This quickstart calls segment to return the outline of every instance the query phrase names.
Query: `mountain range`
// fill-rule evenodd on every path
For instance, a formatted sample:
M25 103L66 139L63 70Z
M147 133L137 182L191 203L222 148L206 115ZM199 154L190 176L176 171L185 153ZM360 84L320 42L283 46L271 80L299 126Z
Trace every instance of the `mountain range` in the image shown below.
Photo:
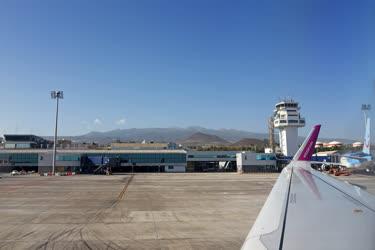
M187 138L181 140L177 140L176 142L183 145L188 146L210 145L226 145L230 143L220 137L215 135L207 134L201 132L197 132Z
M244 138L251 138L262 139L267 138L268 135L264 133L255 133L241 130L229 129L210 129L194 126L196 127L178 128L177 127L171 128L142 128L120 129L103 132L92 132L79 136L71 137L76 141L83 141L110 142L114 140L129 141L140 141L144 140L148 141L175 142L186 139L195 134L200 133L208 135L213 135L219 137L223 140L230 142L235 142Z
M233 129L212 129L195 126L192 127L182 128L177 127L167 128L142 128L118 129L105 132L92 132L78 136L68 137L71 139L78 142L86 142L109 143L115 140L126 141L141 141L146 140L146 141L169 142L182 142L195 134L199 133L201 138L207 135L215 136L215 138L210 138L209 140L224 144L228 143L232 144L246 138L249 139L255 139L263 141L268 138L268 133L259 133ZM351 143L355 140L345 139L320 138L319 140L326 141L338 140L344 143ZM304 137L299 137L299 143L302 143ZM276 141L278 141L278 136L275 136ZM194 142L194 138L189 138L193 140Z

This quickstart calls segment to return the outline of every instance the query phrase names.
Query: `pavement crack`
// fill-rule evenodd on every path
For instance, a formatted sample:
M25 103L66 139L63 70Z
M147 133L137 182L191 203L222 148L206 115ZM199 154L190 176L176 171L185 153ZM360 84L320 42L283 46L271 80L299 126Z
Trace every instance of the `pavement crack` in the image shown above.
M124 199L125 197L126 192L129 185L133 179L134 177L134 175L131 175L130 178L128 178L126 183L125 183L124 187L120 193L118 197L117 201L120 201Z
M82 232L83 228L82 228L79 230L80 238L83 243L88 249L92 250L91 246L90 246L86 240L84 238Z

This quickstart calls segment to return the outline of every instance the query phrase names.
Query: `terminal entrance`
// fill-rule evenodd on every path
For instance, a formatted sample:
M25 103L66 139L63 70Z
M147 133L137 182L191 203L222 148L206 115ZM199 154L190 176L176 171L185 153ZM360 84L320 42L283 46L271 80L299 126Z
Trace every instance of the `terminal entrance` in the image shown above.
M237 170L237 166L236 161L188 161L187 164L187 170L190 172L236 172Z

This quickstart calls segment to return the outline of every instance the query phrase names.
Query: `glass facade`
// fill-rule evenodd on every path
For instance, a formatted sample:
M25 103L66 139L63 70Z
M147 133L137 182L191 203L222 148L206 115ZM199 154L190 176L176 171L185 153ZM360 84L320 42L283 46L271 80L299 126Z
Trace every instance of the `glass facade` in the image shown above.
M186 154L180 153L126 153L122 154L87 154L88 158L96 157L111 158L118 159L122 162L127 163L133 163L137 164L148 163L186 163Z
M7 149L12 149L16 148L16 144L12 143L5 143L4 147Z
M4 154L0 154L0 160L5 161L11 163L22 163L33 164L37 165L38 163L38 154L36 153L6 153Z
M117 159L125 163L135 163L139 164L146 163L186 163L186 154L182 153L128 153L120 154L106 153L102 154L92 153L86 154L57 154L57 161L81 161L82 156L86 156L91 159L97 158L100 159L104 159L104 162L108 162L110 158L111 159ZM0 160L5 161L12 163L33 163L38 164L38 153L0 153ZM43 160L43 156L40 156L40 160Z
M76 154L71 154L61 155L57 154L57 158L56 156L57 161L79 161L81 160L81 156Z
M57 152L57 159L56 171L77 171L81 173L99 173L103 169L109 168L114 171L125 172L164 172L168 166L186 166L186 153L180 150L175 152L171 151L156 151L140 152L142 151L133 152L125 151L127 152L95 151L87 151L65 152L63 151ZM3 151L0 150L0 163L2 168L17 169L30 169L42 172L46 172L50 171L52 159L52 151L35 150L34 152L30 150L26 151L21 150Z
M257 154L256 156L256 160L276 160L276 156L272 154Z
M236 159L236 152L219 152L209 153L211 152L203 153L198 153L194 152L196 153L188 154L188 158L209 158L214 159L227 158L231 158Z
M24 149L31 148L31 146L32 148L31 143L17 143L16 146L16 148L20 149Z

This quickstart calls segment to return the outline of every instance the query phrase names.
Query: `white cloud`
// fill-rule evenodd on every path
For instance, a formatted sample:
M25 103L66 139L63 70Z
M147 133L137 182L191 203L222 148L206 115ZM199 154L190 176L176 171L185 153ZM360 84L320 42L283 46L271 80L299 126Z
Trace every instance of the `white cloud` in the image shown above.
M102 121L98 118L97 118L93 121L94 125L101 125L102 123Z
M117 121L116 122L117 125L124 125L126 123L126 119L124 118L121 119Z

